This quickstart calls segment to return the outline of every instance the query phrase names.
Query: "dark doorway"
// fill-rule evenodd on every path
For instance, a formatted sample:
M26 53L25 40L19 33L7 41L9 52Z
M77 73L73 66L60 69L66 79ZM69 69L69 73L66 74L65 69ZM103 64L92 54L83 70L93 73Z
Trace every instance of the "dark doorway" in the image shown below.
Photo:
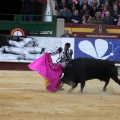
M0 0L0 13L7 14L21 14L22 2L22 0Z

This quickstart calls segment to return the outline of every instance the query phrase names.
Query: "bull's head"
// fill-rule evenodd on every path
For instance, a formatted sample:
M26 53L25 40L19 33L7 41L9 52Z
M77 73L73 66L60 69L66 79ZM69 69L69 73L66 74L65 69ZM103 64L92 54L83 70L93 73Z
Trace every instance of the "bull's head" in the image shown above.
M75 74L74 73L76 72L74 72L72 64L68 64L64 69L63 71L63 75L60 80L64 83L70 85L71 85L71 82L75 80L74 77L75 79Z
M62 78L60 79L63 83L68 84L69 84L69 80L70 81L66 75L64 74Z

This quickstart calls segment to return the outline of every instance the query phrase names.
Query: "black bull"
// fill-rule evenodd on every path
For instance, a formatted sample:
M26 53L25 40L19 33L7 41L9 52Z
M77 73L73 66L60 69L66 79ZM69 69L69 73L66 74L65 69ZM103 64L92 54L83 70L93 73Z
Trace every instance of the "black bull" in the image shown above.
M114 64L114 62L108 60L104 60L88 58L76 58L78 59L74 59L70 61L64 69L63 71L64 75L63 76L60 80L64 83L70 85L72 88L68 91L70 92L75 88L77 87L78 83L81 83L81 88L80 92L83 92L83 89L85 85L85 82L88 80L94 79L95 78L105 82L105 84L103 88L103 91L106 91L106 88L109 83L111 77L116 83L118 83L120 86L120 80L118 78L118 72L117 68Z

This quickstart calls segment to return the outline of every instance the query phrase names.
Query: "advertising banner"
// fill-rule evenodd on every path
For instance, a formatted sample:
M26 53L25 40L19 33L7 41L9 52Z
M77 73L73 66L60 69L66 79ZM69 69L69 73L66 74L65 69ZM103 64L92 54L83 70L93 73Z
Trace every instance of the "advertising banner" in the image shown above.
M104 59L113 61L118 62L120 62L120 40L118 39L104 39L100 38L102 39L90 38L76 38L75 41L75 47L74 51L75 55L74 57L76 58L81 57L91 58Z
M61 47L64 53L64 47L65 43L69 43L71 44L70 49L74 50L73 51L72 59L73 58L83 57L90 58L105 59L117 62L120 62L120 40L118 39L111 39L103 38L105 39L99 38L65 38L47 37L39 37L31 36L23 37L5 36L0 35L0 61L22 61L26 62L28 61L30 62L40 57L45 53L50 53L52 58L53 62L57 62L56 61L59 56L57 50Z
M48 37L38 37L32 36L22 37L6 36L2 36L1 34L0 39L0 61L23 61L24 59L24 63L26 61L32 61L40 57L45 53L47 52L50 53L52 58L53 62L56 62L57 59L59 55L58 56L57 49L59 49L60 47L64 48L64 44L67 42L71 43L71 48L74 49L74 38L68 38L70 39L64 38Z

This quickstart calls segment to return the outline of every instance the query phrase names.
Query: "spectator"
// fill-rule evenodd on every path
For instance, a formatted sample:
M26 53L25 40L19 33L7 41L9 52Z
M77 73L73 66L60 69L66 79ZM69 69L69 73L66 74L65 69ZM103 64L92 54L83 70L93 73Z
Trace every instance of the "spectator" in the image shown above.
M87 11L86 10L85 15L83 15L82 19L82 23L85 24L90 24L92 19L93 18L89 15L89 11Z
M98 12L98 9L96 5L93 5L90 11L90 15L92 18L95 17L96 12Z
M104 9L104 5L102 1L99 3L101 3L99 7L98 6L99 11L102 11Z
M91 7L92 0L88 0L88 3Z
M91 6L95 5L99 6L100 4L100 0L88 0L88 4Z
M108 33L108 31L104 28L103 28L102 24L99 24L98 27L93 30L93 33Z
M84 5L87 5L87 9L90 10L91 8L92 7L88 4L88 0L84 0L83 2L84 3L80 5L80 10L82 10Z
M105 0L100 0L100 6L103 6Z
M84 0L78 0L79 2L79 6L82 5L83 1Z
M118 15L117 22L118 20L117 25L119 25L120 27L120 9L118 12Z
M95 16L92 20L92 24L102 24L103 22L102 18L101 17L101 12L97 11L99 12L96 12Z
M64 34L59 37L68 37L66 38L72 37L72 36L66 28L64 31Z
M111 7L108 0L106 0L104 4L104 6L106 6L109 12L110 9L111 11Z
M116 14L117 16L118 10L118 6L116 5L114 5L112 11L111 9L110 14L113 18Z
M120 9L120 0L118 2L118 6Z
M117 25L118 20L117 22L118 14L117 16L118 12L118 6L114 5L112 11L111 9L110 14L113 18L113 24L116 25Z
M106 6L104 6L101 12L102 14L101 13L101 17L102 19L105 15L105 12L109 10L108 9Z
M119 6L119 3L120 1L116 0L114 0L113 5Z
M110 16L110 12L108 10L107 12L106 10L105 15L103 18L103 24L113 25L113 18L114 17Z
M80 12L81 16L85 15L85 12L88 10L87 5L83 5L83 8Z
M71 14L71 13L70 9L69 11L67 5L64 5L62 11L61 9L58 15L58 18L64 18L66 23L67 21L68 23L68 19Z
M113 6L113 4L115 0L109 0L109 5L112 6Z
M75 5L76 9L79 9L80 8L79 4L79 0L68 0L68 6L70 7L68 7L71 11L71 6L74 5Z
M65 0L59 0L58 2L57 0L57 5L55 7L55 11L56 9L59 13L61 11L59 10L63 9L63 6L67 4L67 1Z
M21 9L23 16L24 14L24 21L33 21L34 19L33 15L34 13L34 0L22 0L23 3L22 10Z
M71 9L71 13L73 13L76 8L75 4L72 4L71 7L70 11Z
M97 7L101 4L99 4L99 0L91 0L91 5L90 3L91 6L96 5Z
M78 11L78 9L75 9L73 14L70 15L69 22L74 23L81 23L82 22L81 17L81 16Z

